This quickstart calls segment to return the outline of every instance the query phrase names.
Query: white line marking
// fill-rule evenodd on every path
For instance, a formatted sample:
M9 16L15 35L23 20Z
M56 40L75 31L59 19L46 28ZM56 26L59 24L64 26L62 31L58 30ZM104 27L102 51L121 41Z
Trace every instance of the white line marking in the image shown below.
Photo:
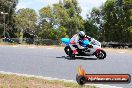
M0 71L1 74L6 74L13 75L22 76L29 77L33 77L47 80L56 80L54 81L58 80L58 81L71 82L76 83L76 81L72 80L61 79L57 78L48 77L40 76L30 75L26 74L14 73L10 72ZM122 88L124 87L119 87L107 85L101 84L84 84L86 85L95 86L101 88Z

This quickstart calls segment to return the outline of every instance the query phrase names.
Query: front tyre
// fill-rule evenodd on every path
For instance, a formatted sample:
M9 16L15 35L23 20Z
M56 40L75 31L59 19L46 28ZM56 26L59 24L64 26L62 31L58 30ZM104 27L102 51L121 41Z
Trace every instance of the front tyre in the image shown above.
M98 50L100 51L96 52L95 56L100 59L102 59L106 58L106 52L103 50Z

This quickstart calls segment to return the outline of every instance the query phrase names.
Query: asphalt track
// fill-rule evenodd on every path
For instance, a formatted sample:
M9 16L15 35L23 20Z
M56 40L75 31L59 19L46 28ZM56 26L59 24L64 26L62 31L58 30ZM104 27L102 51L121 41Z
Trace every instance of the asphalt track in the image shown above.
M40 48L34 47L26 47L8 46L0 46L0 71L10 72L17 73L34 75L41 76L57 78L71 80L75 80L76 78L77 69L81 64L84 69L85 69L87 73L92 74L128 74L132 75L132 52L120 51L118 50L117 52L116 50L112 51L106 51L107 53L107 58L106 58L103 60L97 60L96 57L78 57L74 60L67 58L63 50L63 48L51 47ZM128 88L132 88L132 83L128 84L110 84L110 85L119 87Z

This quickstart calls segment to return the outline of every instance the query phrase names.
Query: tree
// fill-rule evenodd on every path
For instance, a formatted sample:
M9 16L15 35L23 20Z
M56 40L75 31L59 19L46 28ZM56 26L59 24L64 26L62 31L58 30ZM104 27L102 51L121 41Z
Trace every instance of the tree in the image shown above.
M132 11L130 9L126 9L128 3L132 3L132 1L124 0L124 5L120 6L118 10L115 6L115 1L113 0L107 0L107 1L104 6L103 11L105 12L104 16L104 20L105 22L104 26L106 41L110 41L125 42L130 42L131 40L130 38L129 40L130 34L130 30L129 28L132 24L132 19L130 18L131 14L130 14Z
M84 24L84 28L87 35L94 38L99 39L100 39L100 32L101 32L97 26L98 25L94 25L94 23L92 19L88 19L90 20L86 20Z
M39 23L38 27L39 29L38 36L41 38L49 38L49 35L50 31L53 27L53 20L54 22L53 17L52 9L49 5L48 7L44 7L39 10L40 17L39 18Z
M54 16L53 14L54 18L54 25L61 26L62 26L66 27L67 25L68 20L69 22L69 15L65 9L62 5L63 4L54 4L53 7L53 12Z
M50 39L54 39L57 40L55 39L59 40L59 39L64 37L68 37L66 33L67 31L65 27L62 26L58 28L52 28L49 35L50 35Z
M48 19L46 20L52 21L53 16L52 9L49 5L48 7L44 7L39 10L40 17L40 21L44 20L42 19Z
M39 27L40 29L38 34L40 38L45 38L54 39L58 39L62 37L66 37L66 35L67 29L63 26L65 26L67 22L65 21L69 18L67 18L67 14L65 10L61 5L62 4L54 4L52 9L50 6L42 8L42 10L41 8L39 12L40 14L40 20Z
M85 29L87 29L86 31L90 32L91 33L90 29L88 30L87 28L91 26L92 33L93 31L95 35L97 33L99 32L100 34L99 33L99 38L100 40L110 42L110 41L117 42L132 42L132 34L131 30L132 31L131 27L132 23L132 13L131 15L132 11L132 8L130 8L130 5L132 5L132 1L130 0L125 0L121 3L119 4L121 5L117 5L116 1L114 0L107 0L104 5L103 4L100 8L96 9L98 8L93 8L93 9L90 14L90 15L87 20L85 25ZM97 29L99 30L96 30L96 32L93 30Z
M91 11L89 15L87 15L87 18L84 25L85 30L88 35L95 38L100 40L101 42L102 40L102 38L101 38L103 31L103 16L102 7L98 8L96 8L94 7Z
M53 4L53 7L47 6L49 7L45 7L41 9L40 8L39 14L40 12L40 23L39 27L40 29L39 36L43 37L44 38L51 38L50 35L46 35L46 34L55 33L53 32L57 33L63 29L67 31L60 32L58 33L63 33L64 34L60 34L62 35L66 34L66 36L71 36L69 37L73 36L73 34L80 30L84 29L84 21L81 16L80 13L81 15L81 9L78 4L78 1L76 0L65 0L62 2L63 1L59 1L59 3ZM65 33L62 32L67 32ZM51 36L54 37L53 35ZM58 39L57 36L56 38Z
M68 26L67 24L66 28L68 29L68 34L70 37L78 31L81 30L85 29L84 28L83 23L84 25L84 20L82 18L80 14L81 14L81 8L78 4L78 1L76 0L64 0L64 7L66 10L69 16Z
M16 12L15 19L15 24L18 30L19 33L20 31L20 36L18 37L21 37L21 41L22 43L23 35L23 34L28 32L29 34L33 34L36 30L34 29L36 29L37 15L35 11L35 10L27 8L25 9L20 9ZM26 37L27 37L27 35L23 36Z
M0 12L8 13L9 14L5 16L7 17L4 18L6 18L5 22L6 26L6 37L15 37L14 33L15 29L14 31L15 28L14 19L13 17L15 12L15 8L18 2L18 0L1 0L0 3ZM0 14L0 36L4 35L3 34L3 28L4 30L3 26L4 22L3 16L4 15Z

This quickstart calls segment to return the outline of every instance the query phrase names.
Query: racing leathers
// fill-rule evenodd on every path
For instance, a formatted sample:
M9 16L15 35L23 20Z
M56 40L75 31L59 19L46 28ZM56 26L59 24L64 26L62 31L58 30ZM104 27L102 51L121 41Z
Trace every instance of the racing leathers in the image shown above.
M79 44L79 40L83 40L77 35L79 34L75 34L71 39L70 41L70 45L69 43L71 50L72 48L72 50L74 54L78 54L78 52L74 46L72 45L78 45L76 46L80 49L84 49L84 47Z

